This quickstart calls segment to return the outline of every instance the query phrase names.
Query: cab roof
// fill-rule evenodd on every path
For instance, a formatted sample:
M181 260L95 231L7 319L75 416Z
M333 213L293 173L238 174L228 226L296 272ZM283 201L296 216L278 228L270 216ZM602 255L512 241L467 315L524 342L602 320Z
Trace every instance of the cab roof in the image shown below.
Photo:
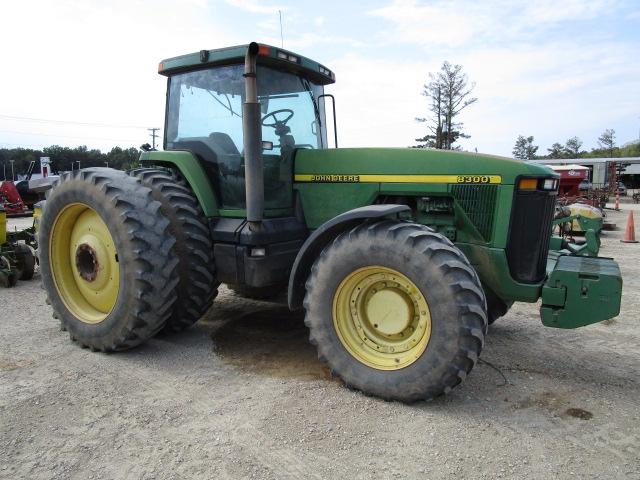
M316 83L323 85L335 83L335 75L331 70L312 60L284 49L264 44L259 44L257 63L271 66L277 69L303 75ZM199 69L210 68L216 66L243 63L249 44L229 47L219 49L205 50L163 60L158 67L158 73L167 76L177 73Z

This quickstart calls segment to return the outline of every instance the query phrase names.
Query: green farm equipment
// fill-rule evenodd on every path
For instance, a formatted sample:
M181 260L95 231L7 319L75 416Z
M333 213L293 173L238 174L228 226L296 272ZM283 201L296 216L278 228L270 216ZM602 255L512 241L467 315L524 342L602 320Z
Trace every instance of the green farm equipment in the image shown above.
M552 224L557 234L552 236L550 243L550 250L568 253L576 255L597 257L601 244L600 235L602 231L604 222L604 215L601 210L590 205L578 203L574 203L566 206L557 206L555 216ZM573 235L579 235L584 237L583 241L577 242L574 240Z
M322 359L347 385L382 398L409 401L432 398L456 387L476 364L490 324L516 301L535 302L541 298L544 324L570 329L610 318L619 312L622 282L617 264L612 259L590 258L578 263L569 252L548 253L559 177L547 167L495 156L422 149L338 148L335 133L335 103L324 87L335 82L334 73L319 63L278 47L254 44L199 52L162 61L158 71L168 79L164 150L141 153L142 167L127 173L105 168L90 168L63 175L49 195L40 224L40 254L43 282L55 314L74 341L95 351L116 351L135 347L160 331L177 332L193 324L210 308L221 282L244 296L266 298L285 293L291 310L304 309L311 340ZM334 128L327 129L327 109Z
M36 262L36 258L32 248L37 246L35 238L35 231L33 227L21 231L9 232L7 228L7 220L6 213L2 205L0 205L0 287L11 287L15 286L18 280L30 280L34 274Z

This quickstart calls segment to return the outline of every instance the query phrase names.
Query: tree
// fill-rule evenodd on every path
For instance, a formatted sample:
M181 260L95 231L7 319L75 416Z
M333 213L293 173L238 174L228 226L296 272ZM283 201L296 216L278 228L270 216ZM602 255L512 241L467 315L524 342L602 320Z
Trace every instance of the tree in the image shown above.
M107 155L106 153L105 163L108 163L109 167L126 170L137 167L139 167L139 156L140 154L138 149L132 147L127 149L123 149L120 147L113 147L111 151Z
M95 167L102 167L107 165L112 168L124 170L131 169L138 165L139 149L132 147L128 148L114 147L108 154L96 149L89 150L86 146L72 148L53 145L39 150L35 150L23 148L8 149L0 148L0 168L2 163L9 165L9 160L14 160L14 167L16 176L25 174L31 161L38 161L40 157L45 156L50 157L54 166L60 171L66 171L80 168ZM39 163L36 163L35 172L40 171Z
M517 139L514 147L512 153L515 158L526 160L530 160L535 158L538 146L533 145L534 137L532 136L526 137L519 135Z
M598 139L598 143L601 148L609 151L609 157L613 157L613 150L615 146L615 130L611 129L606 129L601 135Z
M581 140L576 136L569 138L566 142L565 146L565 150L568 155L573 158L581 156L581 148L583 144L582 140Z
M557 142L550 146L552 147L547 149L549 158L564 158L566 155L566 150L565 146Z
M623 157L640 157L640 141L636 141L638 142L631 143L621 148L617 147L615 148L619 151L618 156Z
M478 98L470 96L476 83L469 84L467 75L462 72L462 65L452 65L445 60L439 72L429 74L429 83L423 86L422 95L429 99L429 110L432 116L424 118L416 118L416 121L428 124L427 128L430 133L421 138L416 139L419 148L427 147L450 150L456 148L452 145L460 138L469 138L468 134L462 133L463 123L455 121L464 109L476 102Z

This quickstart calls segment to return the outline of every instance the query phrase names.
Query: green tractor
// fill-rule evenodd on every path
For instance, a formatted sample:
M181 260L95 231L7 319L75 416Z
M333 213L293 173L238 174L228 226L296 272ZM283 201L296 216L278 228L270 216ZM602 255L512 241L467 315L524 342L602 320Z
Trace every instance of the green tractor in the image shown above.
M145 151L140 158L143 167L127 173L105 168L90 168L64 175L49 194L40 224L40 256L43 281L56 317L79 345L98 351L117 351L134 347L161 331L177 332L192 325L210 308L221 282L247 297L271 297L285 292L291 310L304 309L311 342L317 346L319 357L349 386L386 399L409 401L433 398L456 387L477 363L490 323L505 313L514 301L535 302L542 298L541 316L544 325L572 328L608 319L619 313L622 282L617 264L612 260L548 251L559 176L544 166L489 155L417 149L329 148L326 109L330 105L335 126L334 100L323 88L336 80L332 71L320 64L279 47L255 44L198 52L162 61L158 71L168 79L163 151Z

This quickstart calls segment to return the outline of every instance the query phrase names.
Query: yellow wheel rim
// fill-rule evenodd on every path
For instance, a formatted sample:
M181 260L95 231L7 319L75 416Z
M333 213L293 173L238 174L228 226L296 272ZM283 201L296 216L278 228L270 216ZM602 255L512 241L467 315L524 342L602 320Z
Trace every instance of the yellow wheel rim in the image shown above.
M416 361L424 353L431 335L431 317L426 299L414 283L398 271L383 266L368 266L354 271L343 280L339 286L333 299L333 322L340 341L350 354L362 363L378 370L396 370L406 367Z
M84 204L75 203L67 206L59 213L54 222L49 241L49 250L50 264L53 280L60 297L68 310L82 322L94 325L104 320L113 308L117 300L120 282L119 266L115 244L106 224L95 210Z

